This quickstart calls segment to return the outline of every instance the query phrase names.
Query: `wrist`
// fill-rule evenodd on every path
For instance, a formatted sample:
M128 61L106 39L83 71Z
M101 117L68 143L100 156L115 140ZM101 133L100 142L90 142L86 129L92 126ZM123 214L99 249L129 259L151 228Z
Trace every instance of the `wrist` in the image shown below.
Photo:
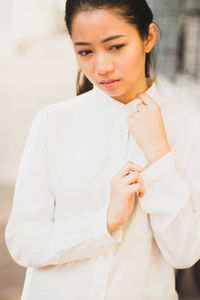
M167 145L161 146L159 149L159 151L156 151L150 155L147 156L147 163L146 167L148 167L155 162L164 156L171 151L170 145L168 143Z
M109 210L108 208L107 219L107 229L109 233L111 233L117 229L117 228L121 225L116 222L112 222L110 217Z
M108 223L107 225L107 229L109 233L111 233L117 229L118 229L119 225L114 224L116 225L111 225L111 227Z

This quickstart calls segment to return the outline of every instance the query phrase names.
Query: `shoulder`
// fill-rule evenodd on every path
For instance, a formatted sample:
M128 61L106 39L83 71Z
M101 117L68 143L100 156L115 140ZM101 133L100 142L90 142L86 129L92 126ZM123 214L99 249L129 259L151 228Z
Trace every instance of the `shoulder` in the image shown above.
M180 105L178 102L163 96L159 95L159 101L161 105L161 109L167 122L174 126L174 130L178 129L179 131L181 130L185 130L189 132L191 130L199 129L200 127L200 111L194 108L185 105L180 101Z
M88 103L91 97L91 91L88 92L77 96L76 96L60 101L56 103L50 104L40 110L39 113L45 114L49 116L49 117L53 116L55 117L59 117L63 114L68 114L75 113L80 110L84 108Z
M54 122L61 120L65 120L66 121L74 117L79 113L83 111L87 110L87 107L90 106L91 101L90 100L92 97L92 91L89 91L89 92L76 96L51 104L48 105L39 110L36 114L34 118L33 123L37 122L41 123Z

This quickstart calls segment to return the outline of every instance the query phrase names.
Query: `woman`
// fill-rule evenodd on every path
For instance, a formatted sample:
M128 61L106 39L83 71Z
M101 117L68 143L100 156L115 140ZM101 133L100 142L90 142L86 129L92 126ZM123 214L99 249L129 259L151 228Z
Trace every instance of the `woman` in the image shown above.
M96 0L68 0L66 6L66 23L71 37L79 66L85 77L79 77L83 84L78 90L79 96L44 108L36 116L33 122L22 158L16 185L13 207L6 231L6 239L9 251L16 263L28 268L22 298L28 300L100 299L105 300L177 300L173 268L185 268L195 263L200 258L200 187L199 183L200 167L200 150L199 118L196 112L171 103L159 95L154 82L149 77L150 54L156 42L157 28L153 21L152 13L145 0Z

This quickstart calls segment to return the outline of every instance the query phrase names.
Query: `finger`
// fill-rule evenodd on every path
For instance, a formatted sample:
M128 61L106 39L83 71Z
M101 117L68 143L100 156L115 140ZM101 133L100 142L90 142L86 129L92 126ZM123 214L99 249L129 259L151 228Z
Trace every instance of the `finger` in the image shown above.
M134 119L134 117L138 116L140 112L143 112L147 107L147 105L141 103L139 104L133 109L128 117L128 122L129 122Z
M137 108L141 108L142 109L146 108L146 105L143 103L139 103L141 104L137 104Z
M139 199L140 198L143 197L146 192L146 191L145 187L142 187L138 194Z
M131 171L143 172L144 170L145 169L140 166L136 164L131 161L128 161L119 171L117 174L118 175L121 177L123 177L129 174L130 170Z
M127 188L130 193L137 193L138 197L140 197L144 196L144 195L146 191L145 187L144 186L140 187L142 186L138 183L134 183L133 185L129 185Z
M137 180L137 183L139 183L141 187L140 192L139 190L138 196L139 198L144 196L144 195L146 191L144 184L144 182L142 177L139 173Z
M131 121L137 116L138 112L137 110L133 111L132 111L130 115L129 115L127 119L129 125Z
M124 178L124 183L128 185L135 183L140 183L142 187L142 185L144 185L143 179L142 178L140 174L136 171L132 173L130 173L126 176Z
M128 122L129 122L137 115L137 111L135 111L131 113L132 114L128 116Z
M147 93L140 93L142 94L137 94L137 99L138 97L141 101L142 99L143 104L145 104L153 107L157 106L157 103L152 99L154 98L150 97Z
M123 177L123 181L125 185L128 185L138 182L139 184L138 180L139 172L135 171L133 172L129 171L131 172L127 175Z
M137 182L141 184L141 186L144 186L144 182L142 177L139 173L138 176L136 180Z
M141 185L139 183L135 183L131 185L130 185L127 187L128 191L132 193L137 192L139 193L141 189Z
M136 108L138 112L139 110L139 112L142 111L146 110L147 106L147 105L141 103L139 104L138 104Z

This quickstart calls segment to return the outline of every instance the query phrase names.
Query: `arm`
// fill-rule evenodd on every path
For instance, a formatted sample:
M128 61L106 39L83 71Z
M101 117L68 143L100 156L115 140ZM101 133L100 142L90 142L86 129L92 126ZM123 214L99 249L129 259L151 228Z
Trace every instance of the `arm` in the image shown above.
M184 177L179 176L177 172L171 151L146 169L141 175L143 178L146 188L146 193L140 201L142 209L147 213L150 214L150 220L155 239L164 257L170 264L176 268L187 268L194 264L200 257L200 137L198 133L195 144L192 149L188 163L186 168Z
M79 214L63 220L58 221L54 221L54 215L56 199L54 198L49 181L48 166L48 150L46 140L45 128L46 122L46 114L43 109L36 116L32 124L22 157L16 183L13 205L10 217L6 229L5 234L7 246L13 259L19 264L25 267L33 267L37 268L52 265L67 263L76 260L85 259L99 255L113 245L120 242L122 238L122 229L120 228L110 234L107 227L107 207L97 211L85 211ZM65 200L70 202L70 199Z

